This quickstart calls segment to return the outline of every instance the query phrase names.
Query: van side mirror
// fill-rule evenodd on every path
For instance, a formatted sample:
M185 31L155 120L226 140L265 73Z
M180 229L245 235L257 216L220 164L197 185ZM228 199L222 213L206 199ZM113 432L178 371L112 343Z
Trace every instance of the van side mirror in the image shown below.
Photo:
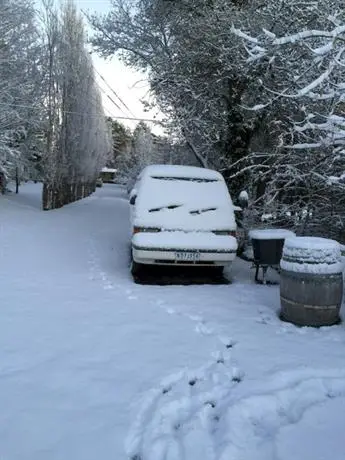
M137 196L134 194L130 197L130 202L129 200L130 205L135 205L136 199Z
M238 200L239 204L242 209L246 209L247 208L249 204L249 200L248 193L246 191L242 191L239 195Z

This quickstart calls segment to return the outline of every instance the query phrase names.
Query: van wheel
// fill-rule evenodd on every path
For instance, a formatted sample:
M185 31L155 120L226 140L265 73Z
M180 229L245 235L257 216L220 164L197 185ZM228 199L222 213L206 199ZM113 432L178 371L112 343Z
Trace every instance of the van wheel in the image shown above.
M215 278L222 278L223 276L224 270L224 266L217 266L212 268L213 274Z
M140 275L142 268L142 264L138 263L133 260L131 262L131 273L133 277L138 277Z

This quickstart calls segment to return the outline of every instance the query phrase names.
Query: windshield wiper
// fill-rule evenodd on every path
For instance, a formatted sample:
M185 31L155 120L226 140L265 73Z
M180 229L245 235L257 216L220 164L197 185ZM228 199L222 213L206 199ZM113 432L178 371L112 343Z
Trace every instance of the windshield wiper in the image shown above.
M149 212L156 212L160 211L164 209L175 209L182 206L183 205L176 205L178 204L174 205L162 206L163 207L149 209Z

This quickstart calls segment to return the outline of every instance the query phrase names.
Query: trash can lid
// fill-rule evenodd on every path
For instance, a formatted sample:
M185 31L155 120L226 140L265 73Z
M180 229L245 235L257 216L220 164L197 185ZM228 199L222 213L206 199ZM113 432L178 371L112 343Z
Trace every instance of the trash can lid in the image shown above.
M264 240L273 239L281 239L292 238L296 236L295 233L289 230L283 229L277 229L271 228L273 229L254 229L249 231L249 238L252 239Z

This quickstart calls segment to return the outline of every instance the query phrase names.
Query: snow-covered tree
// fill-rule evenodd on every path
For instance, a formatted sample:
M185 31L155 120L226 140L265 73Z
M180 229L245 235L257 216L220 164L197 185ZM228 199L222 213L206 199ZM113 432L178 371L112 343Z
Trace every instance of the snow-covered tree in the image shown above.
M110 156L107 160L106 166L113 168L117 168L117 163L119 158L125 158L128 154L130 150L132 135L130 129L126 127L121 123L119 121L108 118L107 120L110 126L111 131L112 147L112 151Z
M246 148L251 131L243 126L243 120L238 108L245 85L238 73L233 57L224 54L228 48L234 49L234 40L229 40L231 24L233 17L241 13L239 6L233 2L182 0L178 2L168 2L156 0L142 0L135 3L123 0L116 0L113 4L113 10L104 17L92 17L91 21L97 33L93 41L94 45L99 52L105 56L119 53L127 64L147 72L153 94L161 109L171 122L172 131L184 137L187 144L200 165L217 167L230 157L238 157Z
M344 106L345 90L345 18L344 11L339 2L320 2L300 3L293 23L285 23L288 11L277 8L275 24L268 29L243 28L233 27L233 32L244 41L247 71L254 73L265 68L265 76L261 81L262 89L248 104L252 110L269 119L268 128L278 126L277 144L270 150L255 150L236 165L239 172L251 171L254 181L264 183L263 193L265 212L275 215L277 219L293 224L302 232L325 234L344 239L344 214L345 130Z
M45 180L43 194L43 209L50 209L61 206L89 194L94 189L96 180L99 172L111 150L111 144L109 127L103 111L101 97L96 84L92 62L86 47L86 38L82 19L71 0L63 6L61 13L55 11L52 2L46 3L45 27L46 31L46 47L48 59L48 110L47 153L45 159Z
M125 183L132 183L143 168L148 165L160 163L166 163L166 159L157 136L153 135L149 127L144 122L140 122L136 127L131 135L128 139L126 146L117 157L115 164L119 171L119 180Z
M0 172L8 179L13 179L17 176L30 176L30 170L36 158L41 155L42 145L40 138L42 119L43 94L42 87L43 78L42 69L42 49L35 17L34 1L28 0L0 0Z
M183 137L201 165L220 169L228 180L231 191L237 196L244 186L251 192L251 201L259 205L258 215L264 212L283 215L286 225L291 223L290 214L301 231L309 231L317 213L308 211L324 195L323 191L336 182L339 190L342 180L342 165L340 159L343 100L335 95L342 91L343 79L342 29L344 10L341 0L318 0L310 2L271 0L256 2L229 0L182 0L178 2L169 2L162 0L139 0L135 2L114 0L111 13L102 17L90 17L96 33L93 44L100 53L107 56L117 53L130 65L147 73L155 100L171 122L172 131ZM323 207L324 220L335 223L329 216L330 206L334 199L334 185ZM317 34L307 38L306 33L312 30ZM321 94L316 90L315 83L324 90ZM305 171L304 164L310 165L309 171ZM338 210L334 219L338 221Z

